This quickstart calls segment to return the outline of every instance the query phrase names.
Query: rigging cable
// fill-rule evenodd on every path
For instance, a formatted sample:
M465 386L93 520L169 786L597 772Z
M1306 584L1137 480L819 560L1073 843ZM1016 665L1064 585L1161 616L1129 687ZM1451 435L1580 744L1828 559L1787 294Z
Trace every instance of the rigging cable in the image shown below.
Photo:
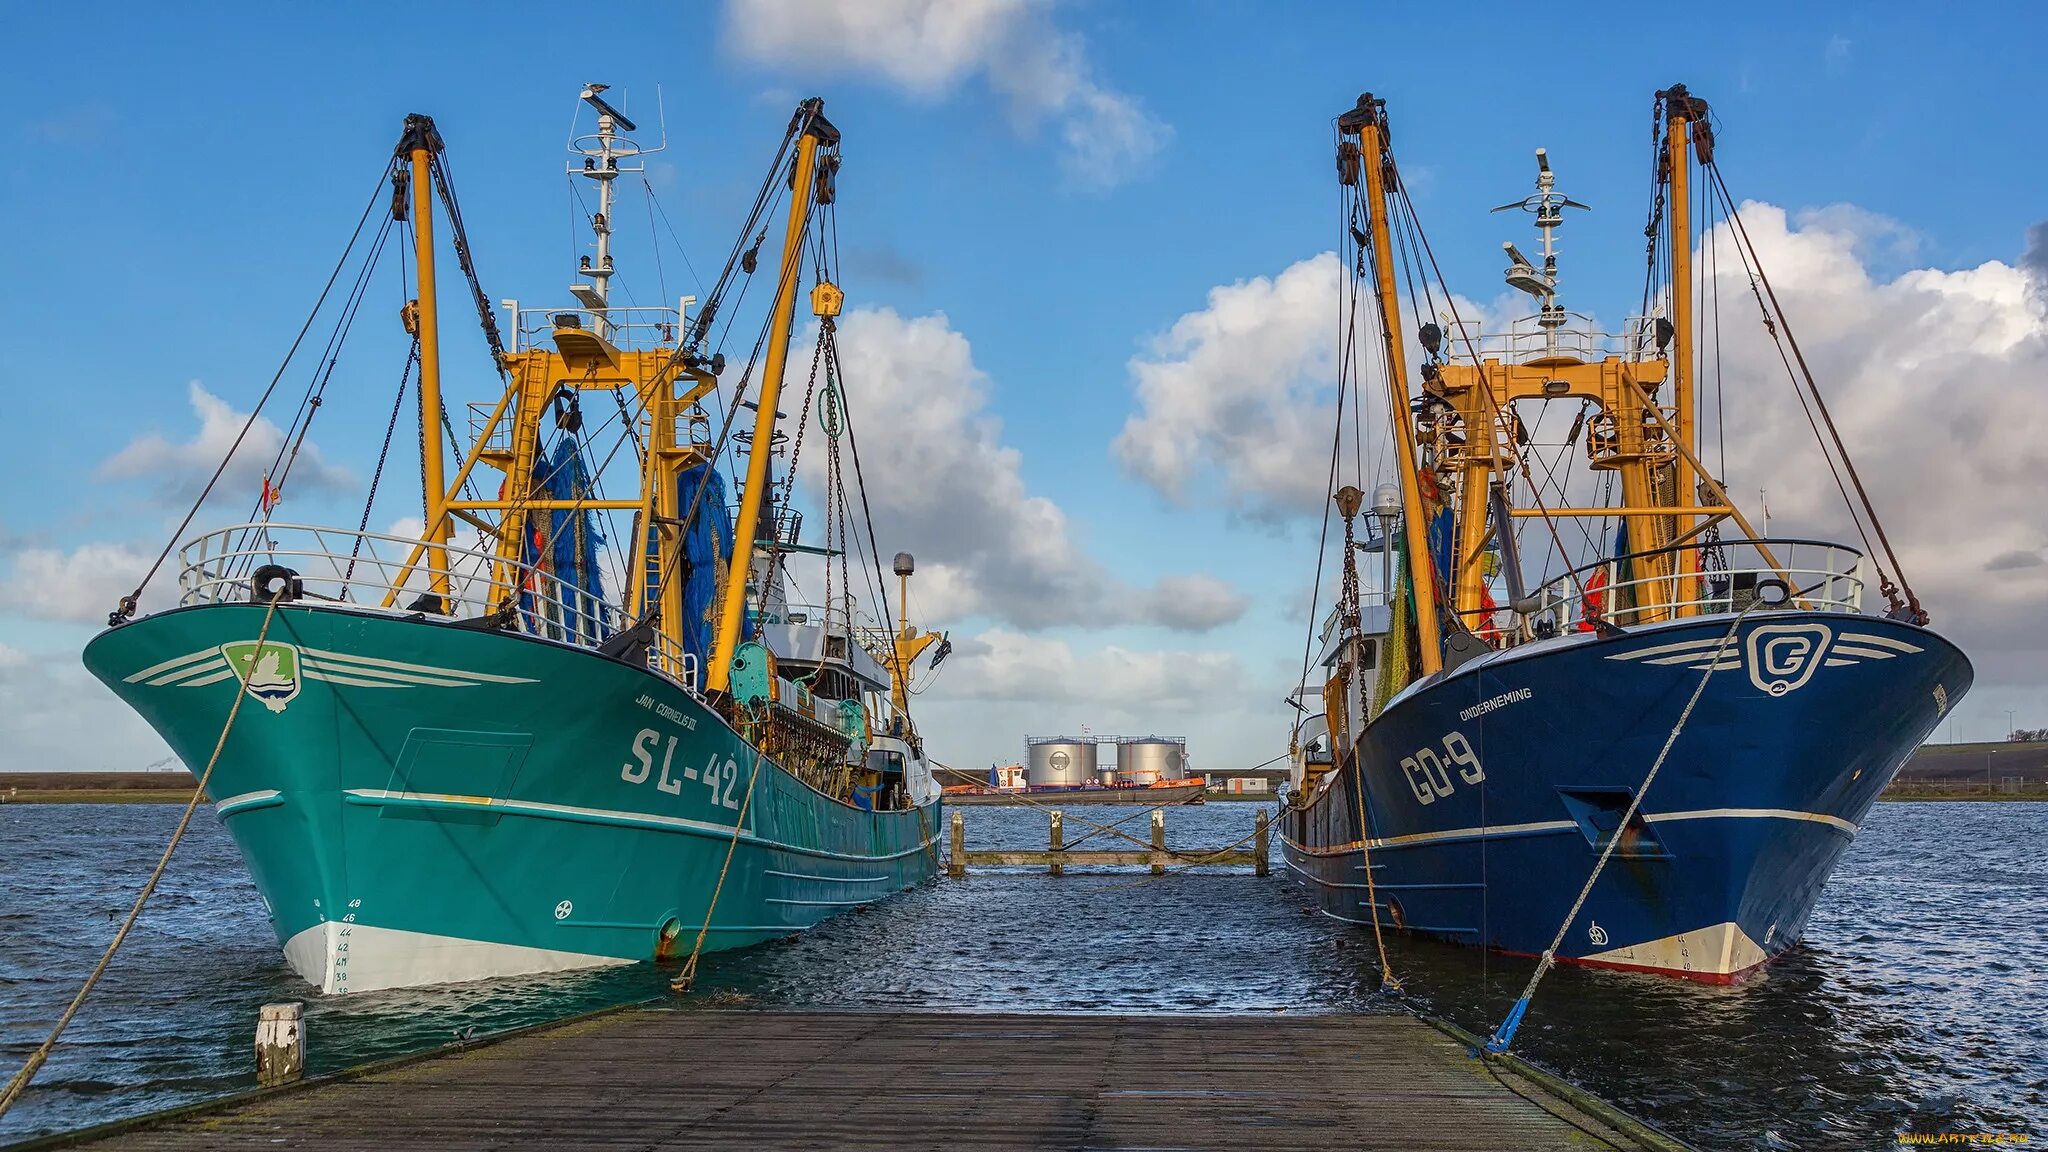
M144 589L161 567L224 472L256 421L295 355L348 260L363 229L381 199L387 171L380 168L370 199L341 256L281 363L210 478L133 591L121 597L108 619L109 627L118 626L133 617Z
M1770 300L1765 322L1775 339L1782 328L1784 342L1789 345L1805 387L1827 428L1827 435L1847 472L1859 499L1898 580L1898 588L1892 588L1891 578L1880 569L1881 586L1896 614L1903 610L1912 623L1924 625L1929 618L1913 590L1828 408L1752 243L1716 163L1706 165L1714 186L1718 189L1740 241L1738 252L1747 247L1750 258L1755 259L1754 277ZM1900 605L1896 594L1904 590L1907 603ZM1850 509L1853 520L1856 507L1852 504ZM1774 325L1769 318L1773 313L1777 317ZM1757 301L1763 306L1763 295Z
M15 1105L49 1057L59 1039L91 993L131 931L164 874L173 855L187 831L196 810L206 795L206 788L244 703L249 694L246 677L238 679L235 695L216 745L170 838L159 861L146 880L130 910L100 958L48 1034L0 1093L0 1118ZM283 596L272 596L257 636L250 666L253 675L256 656L260 654Z
M346 601L386 462L413 369L418 362L419 345L416 338L411 346L377 460L346 570L343 576L338 598Z

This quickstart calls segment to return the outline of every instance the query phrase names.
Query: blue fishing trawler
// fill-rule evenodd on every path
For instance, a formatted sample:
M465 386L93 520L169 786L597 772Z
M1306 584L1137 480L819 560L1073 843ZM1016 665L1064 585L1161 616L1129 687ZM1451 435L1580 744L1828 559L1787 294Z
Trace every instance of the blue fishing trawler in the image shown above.
M1937 632L1907 582L1720 178L1707 103L1679 86L1657 94L1646 313L1609 335L1559 303L1556 234L1570 208L1541 149L1535 194L1503 207L1533 214L1542 248L1534 260L1507 243L1507 284L1533 297L1537 312L1500 333L1466 320L1440 279L1393 159L1384 102L1367 95L1337 121L1351 304L1364 321L1346 342L1345 405L1369 375L1385 381L1391 477L1369 498L1347 483L1332 498L1342 540L1333 606L1310 643L1293 742L1294 791L1281 828L1290 873L1326 914L1351 922L1548 959L1728 983L1794 946L1830 874L1882 789L1973 682L1969 659ZM1866 547L1758 534L1700 451L1702 362L1719 367L1698 323L1694 220L1754 272L1758 300L1842 491ZM1334 478L1355 456L1340 440ZM1409 371L1410 325L1421 362ZM1541 433L1569 420L1561 441Z

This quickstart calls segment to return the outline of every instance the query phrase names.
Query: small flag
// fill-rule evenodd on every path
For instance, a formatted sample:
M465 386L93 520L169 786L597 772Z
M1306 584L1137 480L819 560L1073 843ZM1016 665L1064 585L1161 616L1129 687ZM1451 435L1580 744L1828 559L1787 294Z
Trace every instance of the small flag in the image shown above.
M273 485L270 476L267 472L263 475L260 502L260 506L264 515L269 515L281 500L281 488Z

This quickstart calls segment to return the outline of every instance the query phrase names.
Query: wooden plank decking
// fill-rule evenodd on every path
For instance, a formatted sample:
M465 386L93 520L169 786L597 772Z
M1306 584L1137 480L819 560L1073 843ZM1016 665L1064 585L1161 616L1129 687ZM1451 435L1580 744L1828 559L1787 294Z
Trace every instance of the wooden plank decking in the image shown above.
M287 1091L119 1131L88 1145L104 1149L431 1149L440 1152L527 1147L558 1149L782 1148L1075 1149L1566 1149L1659 1147L1623 1133L1627 1122L1609 1113L1613 1126L1507 1070L1508 1087L1452 1038L1408 1016L1127 1017L633 1010L517 1037L492 1045Z

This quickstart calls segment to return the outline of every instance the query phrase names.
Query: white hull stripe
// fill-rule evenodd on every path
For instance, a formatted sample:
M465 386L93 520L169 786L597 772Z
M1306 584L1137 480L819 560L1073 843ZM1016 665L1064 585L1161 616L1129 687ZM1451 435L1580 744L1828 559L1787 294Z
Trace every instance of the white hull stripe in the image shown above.
M535 683L534 679L413 664L392 660L310 648L302 651L316 660L361 666L357 670L366 675L376 675L375 669L386 669L493 683L508 684Z
M1884 647L1910 654L1918 653L1925 650L1918 646L1884 636L1869 634L1843 633L1840 638L1843 642Z
M1378 849L1471 839L1492 839L1575 831L1579 825L1569 819L1498 826L1482 826L1373 839L1369 846ZM1642 817L1648 824L1705 819L1778 819L1826 824L1854 837L1859 828L1850 821L1832 815L1794 810L1763 808L1718 808L1664 813L1643 813ZM1358 851L1359 845L1355 842L1312 849L1298 843L1294 845L1298 850L1316 855L1339 855Z
M445 687L474 687L484 684L535 684L535 679L407 663L399 661L307 648L299 650L299 665L306 678L348 686L394 688L420 686ZM199 687L229 679L236 675L217 646L165 661L124 677L125 683L144 683L151 687L169 686Z
M349 789L345 794L355 802L372 804L387 803L425 807L486 808L513 815L578 820L684 832L712 836L722 840L733 838L733 826L675 817L636 812L588 808L531 801L496 800L489 797L416 793L378 789ZM936 835L913 847L888 855L867 855L842 853L773 841L743 830L738 837L742 842L808 856L868 862L899 859L929 850L937 841Z
M1833 815L1795 810L1763 808L1718 808L1712 809L1653 814L1645 814L1644 819L1651 823L1704 819L1778 819L1819 823L1828 825L1853 836L1860 830L1857 825L1845 819Z
M208 649L200 652L192 653L156 664L125 677L124 682L135 683L172 670L217 656L217 649Z
M282 793L275 789L267 789L238 794L215 802L217 813L222 817L253 807L266 807L282 803Z
M1605 657L1610 660L1633 660L1681 652L1692 653L1687 659L1698 658L1706 654L1703 650L1709 650L1718 647L1722 642L1720 637L1680 642L1638 649ZM1674 658L1650 661L1654 663L1676 662Z

